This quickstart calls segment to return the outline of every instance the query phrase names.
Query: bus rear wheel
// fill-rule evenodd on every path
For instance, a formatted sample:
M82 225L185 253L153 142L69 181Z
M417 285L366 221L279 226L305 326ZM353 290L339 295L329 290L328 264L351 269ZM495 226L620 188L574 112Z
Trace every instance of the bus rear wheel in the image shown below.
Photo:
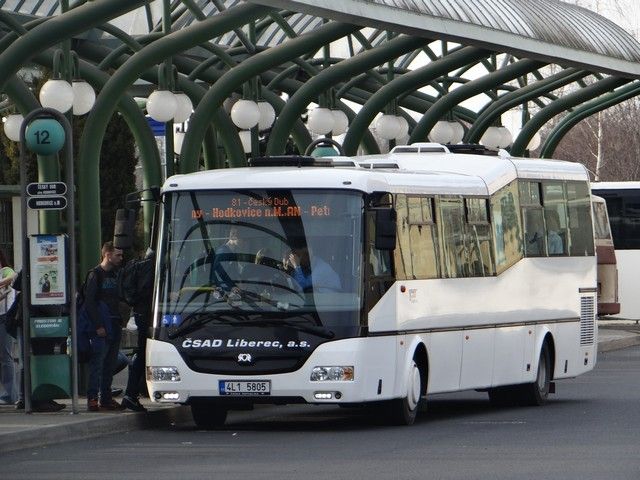
M519 391L520 395L521 404L531 406L539 406L546 403L550 391L551 379L551 356L547 342L544 342L541 349L536 378L534 382L527 384L521 386Z
M386 414L386 418L392 423L396 425L410 425L414 424L420 407L424 381L422 373L417 363L415 357L411 363L410 369L407 381L406 396L402 398L388 401L385 406Z
M545 342L541 349L536 378L534 382L526 384L496 387L488 389L489 398L492 405L497 407L514 406L539 406L546 403L550 390L551 378L551 356L547 342Z
M191 406L191 411L194 422L198 428L206 430L213 430L222 427L226 421L227 413L227 409L223 408L211 403L193 403Z

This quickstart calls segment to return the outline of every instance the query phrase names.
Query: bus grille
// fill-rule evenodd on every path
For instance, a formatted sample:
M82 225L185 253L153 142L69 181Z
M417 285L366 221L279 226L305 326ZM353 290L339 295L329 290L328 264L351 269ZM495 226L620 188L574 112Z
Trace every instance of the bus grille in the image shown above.
M595 296L585 296L581 298L581 306L580 329L580 345L593 345L595 338Z

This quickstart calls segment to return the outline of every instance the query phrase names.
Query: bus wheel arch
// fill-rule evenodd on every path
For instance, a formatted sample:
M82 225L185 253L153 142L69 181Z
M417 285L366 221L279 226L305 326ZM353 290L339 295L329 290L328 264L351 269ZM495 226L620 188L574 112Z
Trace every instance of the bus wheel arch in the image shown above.
M416 347L413 357L417 364L420 371L421 379L422 379L421 396L423 397L422 404L426 403L425 398L427 394L428 388L428 382L429 364L427 351L424 343L419 343Z
M418 411L421 411L425 401L428 379L428 358L426 349L423 343L419 343L407 351L413 351L413 355L409 357L408 367L403 377L403 382L402 397L385 402L385 417L392 423L398 425L412 425L415 421Z

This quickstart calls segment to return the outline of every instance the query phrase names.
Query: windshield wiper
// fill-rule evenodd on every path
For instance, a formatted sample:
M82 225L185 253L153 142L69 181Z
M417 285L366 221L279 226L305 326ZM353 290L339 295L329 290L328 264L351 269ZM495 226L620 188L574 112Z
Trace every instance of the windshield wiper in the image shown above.
M183 322L172 332L168 334L168 339L174 339L184 334L189 333L214 320L227 324L234 325L239 324L243 324L247 321L238 318L246 318L246 315L237 314L235 311L233 315L228 313L214 312L204 312L201 308L186 316ZM190 321L190 320L195 319L197 320Z
M279 326L283 325L292 327L302 332L309 333L323 338L330 339L335 338L335 333L327 328L321 326L301 324L295 321L283 319L277 319L261 318L259 319L242 321L243 325L268 325Z

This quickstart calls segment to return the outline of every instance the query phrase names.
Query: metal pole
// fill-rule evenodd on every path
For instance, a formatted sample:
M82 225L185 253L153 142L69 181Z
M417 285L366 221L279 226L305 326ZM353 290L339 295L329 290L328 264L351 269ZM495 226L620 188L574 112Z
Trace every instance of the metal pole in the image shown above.
M29 284L30 270L29 251L27 213L27 197L26 193L27 179L27 172L26 167L27 157L24 140L27 121L33 118L32 114L28 114L23 121L20 132L20 176L22 247L22 283L21 287L22 303L22 341L24 396L25 408L25 413L31 413L31 385L30 362L30 313L29 309L30 299Z

